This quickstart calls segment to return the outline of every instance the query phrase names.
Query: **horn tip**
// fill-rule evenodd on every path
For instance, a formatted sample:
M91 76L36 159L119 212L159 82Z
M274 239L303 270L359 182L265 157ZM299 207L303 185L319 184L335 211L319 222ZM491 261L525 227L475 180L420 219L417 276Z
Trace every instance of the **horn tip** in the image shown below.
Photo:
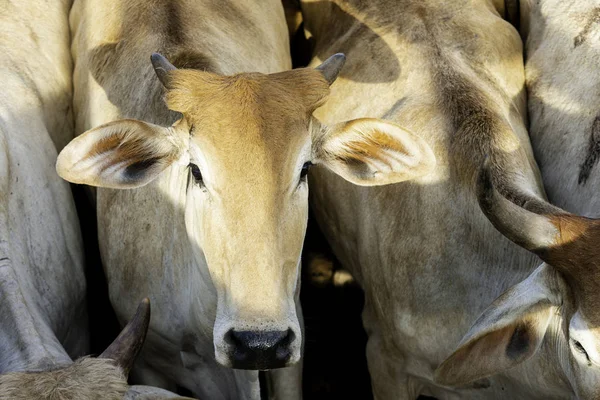
M152 53L150 59L153 65L157 65L156 64L161 62L164 58L165 57L161 54L157 52L153 52L155 53Z
M150 299L146 296L140 303L136 312L136 314L144 314L144 316L149 316L151 306Z

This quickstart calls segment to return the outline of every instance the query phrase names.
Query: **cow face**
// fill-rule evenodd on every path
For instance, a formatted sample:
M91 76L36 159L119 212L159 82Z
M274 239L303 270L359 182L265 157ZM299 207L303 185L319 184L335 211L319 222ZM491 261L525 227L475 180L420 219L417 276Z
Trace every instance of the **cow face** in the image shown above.
M501 372L519 364L541 351L556 360L564 376L580 399L596 399L600 397L600 294L600 253L597 248L600 238L600 221L571 215L546 203L532 204L536 212L528 211L505 198L493 187L489 169L483 168L478 187L481 208L497 229L511 240L540 256L545 262L526 279L508 290L493 302L477 320L451 356L442 363L436 372L436 382L455 387Z
M72 141L59 156L57 170L62 177L72 182L115 188L134 188L149 183L172 164L183 164L181 179L188 182L185 204L185 222L189 238L199 260L204 256L217 293L217 306L214 333L215 357L222 365L247 369L267 369L287 366L300 359L302 334L296 310L299 285L299 261L307 220L308 199L307 172L311 164L321 164L348 180L361 185L376 185L402 181L428 173L434 164L432 152L422 140L397 126L383 121L367 119L344 122L330 127L321 125L311 114L323 102L344 60L343 54L335 56L316 69L302 69L267 75L255 73L224 76L202 71L177 69L159 54L152 57L156 72L167 90L166 99L169 108L182 114L182 119L172 126L165 128L138 121L116 121L89 131Z

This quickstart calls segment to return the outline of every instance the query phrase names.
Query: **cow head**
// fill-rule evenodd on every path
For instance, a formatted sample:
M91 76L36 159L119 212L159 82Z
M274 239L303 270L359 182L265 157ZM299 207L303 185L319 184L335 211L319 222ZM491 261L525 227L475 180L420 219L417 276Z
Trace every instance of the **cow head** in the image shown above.
M128 390L127 376L139 351L144 343L150 319L150 302L146 298L140 305L132 319L108 348L97 358L85 357L67 365L62 365L46 370L39 370L23 372L12 372L0 375L0 398L16 400L35 399L50 399L61 400L80 399L84 400L91 399L122 400ZM135 398L135 396L130 396L126 398Z
M287 366L299 360L301 351L301 331L296 311L296 299L299 288L299 261L307 222L308 192L306 175L311 164L321 164L346 179L360 185L379 185L402 181L428 173L435 162L432 151L421 139L391 123L372 119L353 120L330 126L323 125L311 115L324 101L346 58L340 54L333 56L316 69L306 68L272 74L249 73L227 76L196 70L177 69L159 54L153 54L152 62L158 77L166 89L166 102L169 109L181 113L182 118L171 127L162 127L139 121L127 120L112 122L89 131L75 139L59 154L57 172L68 181L110 188L134 188L142 186L156 178L168 167L188 183L185 204L185 221L190 241L203 252L196 257L205 257L217 294L216 318L213 332L216 358L222 365L246 369L267 369Z
M458 386L501 372L530 358L543 347L553 355L552 360L558 360L559 367L570 382L576 394L582 399L597 399L600 395L600 272L600 221L569 214L547 203L535 200L527 206L530 211L508 200L494 188L490 171L486 164L479 175L478 196L481 209L500 232L517 244L535 253L545 262L526 279L509 289L492 303L477 320L454 353L442 363L436 372L436 382L447 385Z

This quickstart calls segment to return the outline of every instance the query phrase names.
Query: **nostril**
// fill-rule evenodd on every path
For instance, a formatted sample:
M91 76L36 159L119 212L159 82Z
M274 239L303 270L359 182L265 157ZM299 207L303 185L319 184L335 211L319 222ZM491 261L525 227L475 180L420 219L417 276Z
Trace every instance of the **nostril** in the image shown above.
M289 329L285 331L238 331L230 330L225 337L225 341L229 344L242 349L253 351L279 350L280 347L286 347L293 341L295 334Z
M226 333L224 340L230 347L230 357L233 368L261 370L285 367L289 361L292 355L292 350L291 345L295 338L295 335L291 329L284 331L237 331L231 330Z

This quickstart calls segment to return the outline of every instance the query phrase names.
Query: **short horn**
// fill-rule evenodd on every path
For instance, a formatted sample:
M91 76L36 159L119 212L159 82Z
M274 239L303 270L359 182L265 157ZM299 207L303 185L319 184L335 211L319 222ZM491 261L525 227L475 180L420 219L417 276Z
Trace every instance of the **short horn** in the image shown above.
M486 159L480 170L477 182L477 195L480 208L497 230L516 244L532 252L537 252L553 246L558 238L559 232L557 228L547 216L536 214L512 202L499 193L493 185L489 159Z
M158 53L153 53L151 56L151 61L157 76L162 85L169 88L169 78L168 76L170 71L178 69L173 65L162 55Z
M320 65L315 69L317 70L322 73L322 74L327 81L330 86L334 81L335 81L344 65L346 60L346 56L342 53L338 53L333 55L326 60Z
M143 345L150 321L150 300L146 297L138 307L134 316L131 320L112 343L98 358L112 359L119 367L121 367L127 376L132 367L136 357Z

